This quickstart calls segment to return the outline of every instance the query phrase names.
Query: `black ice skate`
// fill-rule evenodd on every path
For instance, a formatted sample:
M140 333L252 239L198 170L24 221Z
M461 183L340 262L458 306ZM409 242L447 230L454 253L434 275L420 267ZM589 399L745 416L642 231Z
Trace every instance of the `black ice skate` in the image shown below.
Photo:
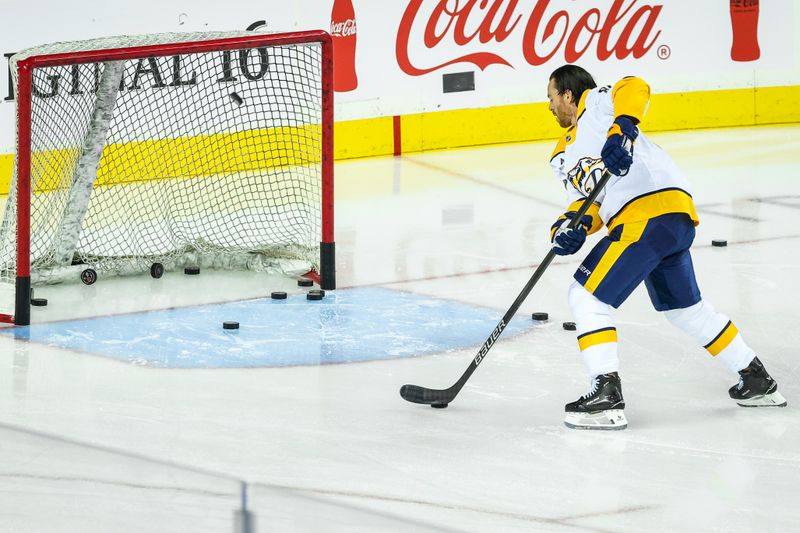
M588 393L574 402L565 405L565 425L570 428L579 429L620 430L627 428L627 422L623 410L625 406L621 388L621 382L617 372L600 375L593 380L591 388Z
M756 356L749 366L739 372L740 378L738 384L729 389L729 396L736 401L738 405L745 407L759 407L772 406L783 407L787 406L787 401L777 390L777 384Z

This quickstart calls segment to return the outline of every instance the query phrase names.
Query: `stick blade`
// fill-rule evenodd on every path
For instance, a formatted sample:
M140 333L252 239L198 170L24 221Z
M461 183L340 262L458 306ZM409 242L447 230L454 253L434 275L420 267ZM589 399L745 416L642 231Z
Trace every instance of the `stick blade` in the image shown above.
M407 401L414 403L433 405L449 404L453 399L449 390L440 390L430 389L414 385L406 384L401 387L400 392L401 397Z

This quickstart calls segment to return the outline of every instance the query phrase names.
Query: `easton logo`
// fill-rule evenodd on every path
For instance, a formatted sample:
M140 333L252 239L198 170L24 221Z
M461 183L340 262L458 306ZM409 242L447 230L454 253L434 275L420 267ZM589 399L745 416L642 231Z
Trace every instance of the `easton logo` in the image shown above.
M481 348L479 352L474 359L476 366L480 364L485 356L493 345L504 329L506 325L504 320L501 320L490 336Z

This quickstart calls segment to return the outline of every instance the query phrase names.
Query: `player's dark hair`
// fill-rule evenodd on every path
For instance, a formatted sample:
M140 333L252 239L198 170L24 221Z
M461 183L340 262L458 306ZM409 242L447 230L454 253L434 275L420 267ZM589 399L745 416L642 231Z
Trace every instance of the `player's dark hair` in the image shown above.
M576 106L584 91L595 88L597 85L589 72L578 66L569 64L560 67L553 71L549 79L554 81L554 86L560 95L564 94L567 90L571 91Z

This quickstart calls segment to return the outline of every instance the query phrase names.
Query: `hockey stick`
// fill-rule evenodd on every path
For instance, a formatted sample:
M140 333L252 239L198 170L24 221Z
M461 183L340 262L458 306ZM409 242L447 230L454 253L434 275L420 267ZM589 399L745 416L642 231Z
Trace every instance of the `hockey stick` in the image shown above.
M552 247L511 306L486 340L466 370L457 382L447 389L432 389L410 384L403 385L400 390L401 397L410 402L422 404L428 404L436 408L444 408L455 398L472 374L481 363L503 331L555 257ZM605 186L611 175L607 170L603 170L600 180L576 214L568 224L567 228L574 229Z

